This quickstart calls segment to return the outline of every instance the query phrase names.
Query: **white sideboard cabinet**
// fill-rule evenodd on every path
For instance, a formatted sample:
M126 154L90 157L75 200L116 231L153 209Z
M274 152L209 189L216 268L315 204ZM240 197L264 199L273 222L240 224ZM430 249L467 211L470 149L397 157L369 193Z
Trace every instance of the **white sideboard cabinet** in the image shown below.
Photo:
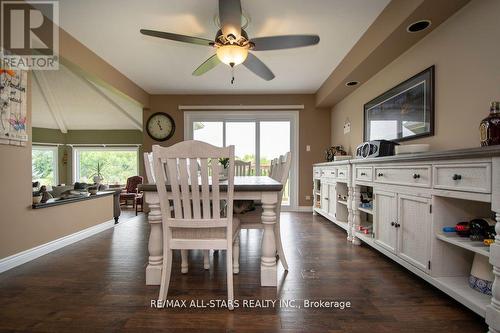
M500 332L500 147L478 148L386 157L314 164L313 214L319 214L347 231L347 240L356 245L367 244L432 284L485 318L491 332ZM459 222L468 221L473 218L491 218L497 234L494 244L488 246L480 242L457 236L453 233L443 233L443 227L454 226ZM486 256L490 262L495 279L491 296L480 293L469 287L468 280L475 255ZM372 205L361 204L361 198L372 198Z

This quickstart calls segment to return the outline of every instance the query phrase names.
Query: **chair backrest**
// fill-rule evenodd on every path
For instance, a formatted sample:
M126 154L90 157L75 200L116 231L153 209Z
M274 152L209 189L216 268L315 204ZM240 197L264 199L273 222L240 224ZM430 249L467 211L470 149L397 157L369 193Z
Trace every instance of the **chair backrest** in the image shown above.
M137 192L137 188L139 184L143 184L143 177L141 176L132 176L127 179L126 188L126 192L129 193L135 193Z
M277 171L276 180L280 182L281 182L284 186L287 181L289 176L291 164L291 152L287 152L285 155L281 155L278 160Z
M232 235L232 219L234 188L234 146L220 148L204 142L191 140L178 143L169 147L153 146L153 166L164 226L179 228L195 228L228 227L228 235ZM227 184L221 185L220 180L220 174L223 167L219 162L219 158L229 158L229 163ZM221 216L221 200L225 201L226 216Z
M273 178L274 179L276 177L277 173L278 158L275 158L271 160L269 171L269 177Z
M251 162L247 162L239 160L235 160L235 176L250 176L251 172Z
M281 193L279 197L278 207L282 208L281 207L282 200L284 191L285 191L285 186L287 182L289 176L291 164L291 152L287 152L285 155L281 155L278 159L278 162L275 168L276 170L276 174L274 179L280 182L283 186Z
M149 184L154 184L155 182L155 180L153 168L153 163L152 152L149 153L145 152L144 153L144 163L146 175L146 179Z

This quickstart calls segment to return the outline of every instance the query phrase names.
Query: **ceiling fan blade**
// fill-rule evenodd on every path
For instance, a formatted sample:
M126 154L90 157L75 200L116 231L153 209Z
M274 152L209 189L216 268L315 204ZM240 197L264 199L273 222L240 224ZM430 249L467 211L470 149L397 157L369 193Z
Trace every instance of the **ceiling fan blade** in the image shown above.
M226 37L231 34L238 38L241 34L241 19L242 13L241 4L240 0L219 0L219 16L222 32Z
M320 39L319 35L284 35L282 36L275 36L255 38L251 40L255 45L253 48L254 51L258 51L275 50L293 48L309 46L314 45L319 43Z
M275 76L269 68L260 60L254 55L252 53L248 53L248 55L246 59L243 63L244 66L257 75L263 79L267 81L269 81L275 78Z
M197 76L201 76L215 67L220 63L221 63L216 54L215 54L209 58L198 67L192 74L192 75Z
M140 32L141 34L160 38L187 43L208 46L213 46L213 41L203 38L189 36L171 33L159 31L145 29L141 29Z

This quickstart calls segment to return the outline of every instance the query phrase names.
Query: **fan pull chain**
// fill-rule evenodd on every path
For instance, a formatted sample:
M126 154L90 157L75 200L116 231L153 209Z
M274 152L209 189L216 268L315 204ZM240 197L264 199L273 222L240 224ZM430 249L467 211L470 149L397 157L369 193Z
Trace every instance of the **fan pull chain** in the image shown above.
M234 74L234 66L231 66L231 84L234 84L235 79Z

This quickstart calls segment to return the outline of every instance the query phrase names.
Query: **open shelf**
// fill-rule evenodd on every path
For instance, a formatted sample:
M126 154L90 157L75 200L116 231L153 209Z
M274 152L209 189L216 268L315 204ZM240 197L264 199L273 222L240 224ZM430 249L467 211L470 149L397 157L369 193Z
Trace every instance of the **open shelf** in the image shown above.
M436 237L441 240L470 251L480 254L484 256L489 257L490 252L489 250L489 246L485 245L479 241L472 241L468 238L452 234L449 235L445 234L436 234Z
M446 293L453 297L463 304L484 317L486 310L486 306L491 303L491 296L489 295L483 294L471 288L468 283L468 277L461 276L459 277L443 277L435 278L435 281L441 285Z
M347 206L348 202L347 204L347 201L341 200L337 200L337 202L343 205Z
M362 207L358 207L358 210L366 213L369 214L373 215L373 209L364 208Z

